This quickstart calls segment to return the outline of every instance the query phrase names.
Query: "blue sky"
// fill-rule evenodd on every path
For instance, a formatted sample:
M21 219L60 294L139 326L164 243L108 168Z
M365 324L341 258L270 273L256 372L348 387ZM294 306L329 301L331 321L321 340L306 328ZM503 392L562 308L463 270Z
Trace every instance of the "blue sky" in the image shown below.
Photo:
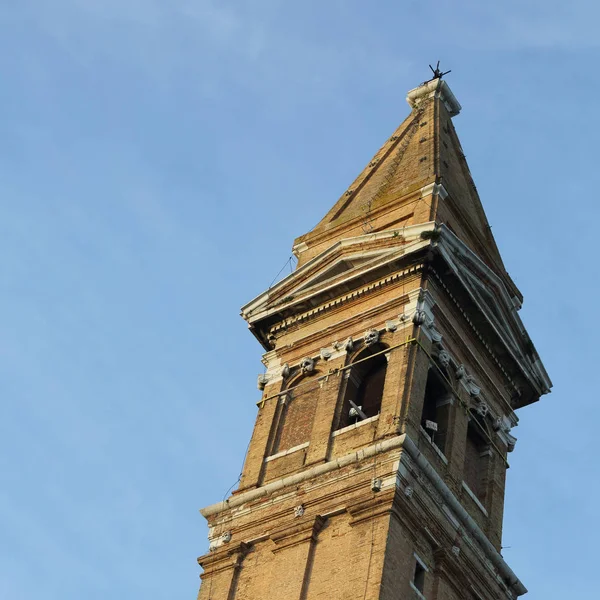
M510 458L504 539L506 559L530 589L529 599L593 597L598 535L597 424L600 418L597 388L590 375L598 370L597 267L594 246L599 213L597 200L598 6L592 1L420 1L364 3L356 0L225 2L206 0L1 0L0 5L0 389L0 597L21 600L43 596L49 600L194 598L199 584L195 558L207 550L206 529L198 508L219 500L237 478L255 417L261 349L239 316L239 307L265 289L289 257L293 239L316 224L408 112L405 92L430 76L427 64L440 59L463 111L454 121L507 267L526 297L522 315L556 386L552 395L521 411L517 448Z

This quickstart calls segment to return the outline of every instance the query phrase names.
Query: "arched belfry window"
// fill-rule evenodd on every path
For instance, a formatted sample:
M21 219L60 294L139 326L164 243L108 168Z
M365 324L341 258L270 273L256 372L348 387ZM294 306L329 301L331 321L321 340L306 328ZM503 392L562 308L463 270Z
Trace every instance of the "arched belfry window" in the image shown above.
M345 375L346 379L340 413L337 420L337 429L345 427L361 420L375 416L380 412L387 367L387 359L384 353L379 353L385 349L381 344L366 349L353 359L354 365L347 370Z
M311 375L300 377L290 382L287 393L280 398L280 402L276 433L271 454L282 452L309 442L318 400L318 395L320 387L318 374L312 373Z
M430 439L438 448L443 454L446 450L449 429L450 409L453 401L449 386L442 375L437 369L435 365L430 365L426 385L421 418L421 426Z
M487 482L487 473L489 457L491 454L490 445L488 440L486 423L484 419L471 413L467 433L463 479L470 489L482 503L485 499L485 493Z

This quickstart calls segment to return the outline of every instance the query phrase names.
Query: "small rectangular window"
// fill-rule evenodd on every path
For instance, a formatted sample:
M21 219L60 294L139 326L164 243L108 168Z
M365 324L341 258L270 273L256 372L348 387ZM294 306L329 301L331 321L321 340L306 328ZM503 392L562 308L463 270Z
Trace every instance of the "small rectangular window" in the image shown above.
M410 582L410 587L415 591L417 595L420 599L424 599L425 579L425 575L428 569L423 561L419 557L415 552L414 556L415 560L415 566L412 579Z
M425 570L421 564L417 561L415 565L415 570L413 579L413 583L415 587L419 592L423 593L424 588L425 576Z

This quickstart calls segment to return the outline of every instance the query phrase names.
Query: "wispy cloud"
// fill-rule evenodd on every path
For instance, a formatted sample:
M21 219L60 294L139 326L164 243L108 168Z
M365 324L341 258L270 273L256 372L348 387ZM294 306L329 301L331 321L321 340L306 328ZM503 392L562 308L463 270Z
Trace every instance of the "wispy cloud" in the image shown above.
M600 45L600 39L595 30L595 23L600 15L600 9L596 3L585 0L577 0L567 3L557 0L507 0L503 2L478 2L474 0L468 0L458 3L434 3L435 7L431 5L431 18L448 47L460 47L481 50L494 50L549 49L553 48L574 49L595 48Z
M280 18L286 3L279 1L254 4L236 3L225 4L211 0L143 0L95 2L88 0L58 0L52 4L26 0L18 7L0 7L0 18L5 27L25 26L37 28L81 66L93 70L100 58L130 67L159 83L168 84L174 72L187 71L189 77L199 79L199 88L215 91L233 81L256 91L267 88L290 100L302 89L319 96L341 93L355 85L357 76L382 77L397 76L408 68L411 62L394 54L376 32L363 31L358 44L352 31L348 31L348 43L343 45L322 35L312 37L310 30L300 29ZM340 10L342 24L346 11Z

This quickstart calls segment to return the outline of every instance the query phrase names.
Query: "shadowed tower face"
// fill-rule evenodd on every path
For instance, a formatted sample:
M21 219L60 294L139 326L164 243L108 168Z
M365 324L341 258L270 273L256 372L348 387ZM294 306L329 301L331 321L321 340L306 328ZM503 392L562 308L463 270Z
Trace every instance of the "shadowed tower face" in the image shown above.
M536 402L552 385L518 314L523 297L505 271L452 122L461 108L445 81L435 77L407 94L411 113L317 226L294 242L298 265L294 273L242 308L242 314L264 349L265 373L258 378L262 397L239 488L225 501L201 510L209 525L210 551L198 560L203 569L199 600L311 600L337 598L347 600L425 598L433 600L512 599L527 591L500 554L507 460L515 445L516 408Z

